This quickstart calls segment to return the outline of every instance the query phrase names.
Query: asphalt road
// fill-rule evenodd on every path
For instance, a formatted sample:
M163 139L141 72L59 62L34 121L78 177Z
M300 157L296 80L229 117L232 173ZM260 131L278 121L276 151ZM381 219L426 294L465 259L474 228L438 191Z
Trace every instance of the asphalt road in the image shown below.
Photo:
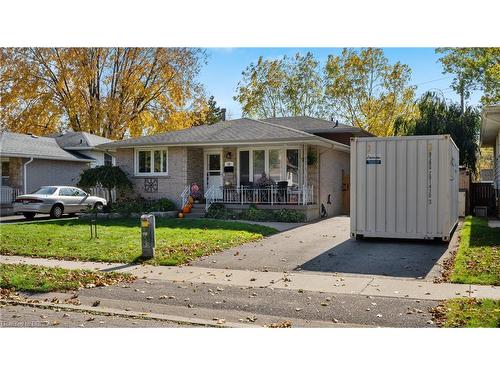
M107 316L85 312L65 311L58 309L35 308L30 306L10 305L0 305L0 328L5 328L9 327L16 328L70 327L75 328L81 327L83 328L124 327L166 327L170 328L179 327L189 327L175 323L148 319L127 318L119 316Z
M49 214L37 214L34 219L29 220L22 215L16 215L0 216L0 224L11 224L18 223L39 222L52 221L72 219L76 219L78 216L63 215L60 219L55 219L51 218Z
M78 297L82 302L89 303L99 300L103 306L126 308L136 311L181 315L191 318L210 319L224 319L229 322L243 322L259 326L271 323L277 319L291 321L293 326L303 326L305 322L311 322L305 326L324 326L318 323L337 323L356 326L357 325L392 327L430 327L429 321L433 318L429 310L438 305L439 301L381 297L369 297L356 295L284 290L269 288L246 288L194 283L137 280L133 283L79 291ZM254 322L248 319L253 316L263 316Z

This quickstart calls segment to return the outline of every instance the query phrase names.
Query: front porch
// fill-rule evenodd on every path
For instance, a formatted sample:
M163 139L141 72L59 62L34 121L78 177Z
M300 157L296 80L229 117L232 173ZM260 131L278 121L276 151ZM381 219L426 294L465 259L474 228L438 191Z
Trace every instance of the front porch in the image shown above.
M281 144L269 145L258 145L225 146L218 148L194 147L188 147L186 151L187 157L187 185L181 195L181 207L184 207L192 193L191 189L193 184L197 185L200 191L199 200L205 203L206 211L214 202L244 208L252 204L258 205L266 208L278 206L282 208L296 208L300 206L317 206L317 157L310 157L318 154L317 146L304 144Z

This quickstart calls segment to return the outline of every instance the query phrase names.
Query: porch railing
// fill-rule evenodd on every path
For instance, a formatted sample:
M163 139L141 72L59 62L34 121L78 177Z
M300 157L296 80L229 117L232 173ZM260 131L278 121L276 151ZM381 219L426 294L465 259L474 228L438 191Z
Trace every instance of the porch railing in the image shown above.
M188 184L183 191L180 196L181 198L181 209L186 205L189 199L190 193L190 187Z
M210 187L205 194L206 206L206 211L213 203L236 204L250 204L275 205L305 205L315 203L314 191L313 186L305 186L280 188L276 186L271 186L263 188L241 187Z
M8 205L12 203L16 198L17 196L21 194L21 190L16 188L14 188L7 186L2 186L0 190L0 203L4 205Z

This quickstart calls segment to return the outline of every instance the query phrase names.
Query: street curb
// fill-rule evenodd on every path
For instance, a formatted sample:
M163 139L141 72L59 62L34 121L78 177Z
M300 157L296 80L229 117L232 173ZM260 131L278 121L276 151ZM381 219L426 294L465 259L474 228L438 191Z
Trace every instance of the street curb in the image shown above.
M81 306L69 304L58 304L42 302L30 302L6 299L0 300L0 305L18 305L42 308L50 309L51 308L57 308L65 311L84 312L89 312L98 315L115 316L148 320L153 320L169 322L202 327L223 328L255 328L255 326L239 323L225 322L221 324L217 324L216 322L209 320L176 316L154 313L148 313L128 311L111 308L102 308L86 306Z

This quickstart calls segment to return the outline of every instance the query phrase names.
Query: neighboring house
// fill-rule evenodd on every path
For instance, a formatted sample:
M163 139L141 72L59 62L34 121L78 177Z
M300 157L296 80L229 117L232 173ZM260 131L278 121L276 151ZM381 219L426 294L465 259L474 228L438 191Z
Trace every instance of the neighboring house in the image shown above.
M482 119L480 141L482 147L493 147L494 163L494 169L492 179L496 192L497 212L500 217L500 103L488 106L483 109Z
M84 169L97 165L112 163L114 159L106 160L106 153L96 148L98 144L109 142L109 139L98 137L82 132L67 133L59 136L39 136L7 132L0 132L1 187L1 203L8 206L17 195L31 192L44 185L75 185L78 181L79 176Z
M354 136L372 136L357 128L304 116L300 117L274 118L261 121L244 118L155 135L135 138L104 144L98 147L109 152L115 152L116 162L131 178L139 195L149 199L167 198L182 205L186 200L190 185L196 182L202 190L208 205L218 202L234 207L246 207L251 203L270 208L292 208L304 210L308 219L319 218L322 205L329 216L348 212L348 177L350 168L349 139ZM265 183L263 173L273 181Z
M110 142L110 139L102 137L85 132L68 132L64 133L56 134L48 136L55 138L60 147L67 151L76 152L92 159L91 163L91 167L94 167L104 165L115 165L115 159L113 155L97 148L98 145Z

